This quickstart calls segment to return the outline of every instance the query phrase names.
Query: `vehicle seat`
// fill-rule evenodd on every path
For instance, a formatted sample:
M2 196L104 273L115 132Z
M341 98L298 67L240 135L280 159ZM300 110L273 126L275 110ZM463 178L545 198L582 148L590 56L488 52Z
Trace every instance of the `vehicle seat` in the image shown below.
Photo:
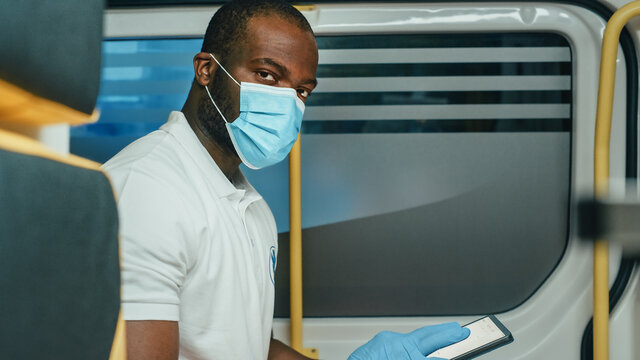
M96 162L54 151L37 140L44 126L60 124L81 124L98 119L95 107L99 84L102 31L103 0L76 0L62 2L30 0L0 0L0 132L0 320L0 359L125 359L124 327L120 315L120 280L117 207L109 180Z

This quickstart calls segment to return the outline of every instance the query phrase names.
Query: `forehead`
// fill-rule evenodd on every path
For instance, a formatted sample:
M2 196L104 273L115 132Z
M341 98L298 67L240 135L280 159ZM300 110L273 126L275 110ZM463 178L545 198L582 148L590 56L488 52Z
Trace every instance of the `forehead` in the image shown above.
M242 61L248 61L261 58L269 58L285 66L291 71L301 71L315 76L318 60L318 49L313 34L300 28L296 25L275 15L271 16L255 16L248 21L241 53Z

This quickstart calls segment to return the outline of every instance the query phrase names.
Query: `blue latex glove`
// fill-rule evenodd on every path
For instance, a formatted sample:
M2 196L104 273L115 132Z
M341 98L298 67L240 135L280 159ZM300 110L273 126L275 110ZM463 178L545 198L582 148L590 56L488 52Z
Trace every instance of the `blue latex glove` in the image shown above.
M349 356L348 360L425 360L425 356L441 348L466 339L470 333L469 329L463 328L454 322L444 324L424 327L409 333L404 334L387 331L380 332L371 340L357 349ZM428 358L434 360L439 358Z

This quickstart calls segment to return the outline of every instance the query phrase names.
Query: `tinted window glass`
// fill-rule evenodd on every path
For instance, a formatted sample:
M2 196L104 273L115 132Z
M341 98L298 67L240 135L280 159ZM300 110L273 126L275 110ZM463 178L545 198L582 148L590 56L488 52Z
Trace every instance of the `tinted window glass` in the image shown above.
M539 287L559 261L566 246L571 163L571 50L563 37L553 34L480 34L476 33L318 37L320 54L319 85L308 101L303 126L303 249L305 316L350 316L473 314L503 312L523 302ZM99 100L102 116L98 123L72 130L72 152L104 162L129 142L164 124L170 111L181 108L193 78L191 60L202 44L200 39L104 41L103 80ZM287 162L259 171L243 170L273 209L280 234L280 252L276 284L276 316L288 316L288 192Z

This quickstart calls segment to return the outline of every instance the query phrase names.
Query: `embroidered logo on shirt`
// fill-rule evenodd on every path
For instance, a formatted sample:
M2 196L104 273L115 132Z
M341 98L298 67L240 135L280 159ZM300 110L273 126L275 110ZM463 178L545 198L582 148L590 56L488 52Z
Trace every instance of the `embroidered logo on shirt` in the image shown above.
M275 247L271 245L269 253L269 274L272 284L275 284L275 275L276 263L277 259Z

